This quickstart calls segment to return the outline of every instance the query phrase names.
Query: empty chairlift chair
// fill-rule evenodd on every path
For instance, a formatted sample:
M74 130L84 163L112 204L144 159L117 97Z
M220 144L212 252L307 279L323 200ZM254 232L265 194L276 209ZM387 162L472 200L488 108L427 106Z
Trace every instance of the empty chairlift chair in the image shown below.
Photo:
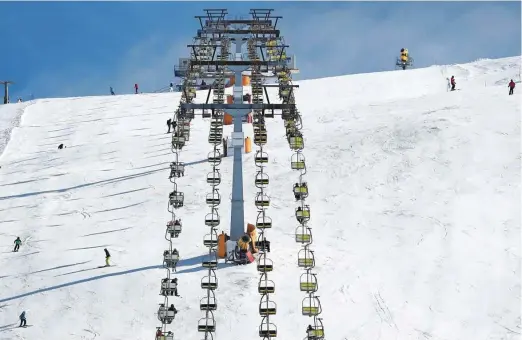
M218 261L217 256L215 253L211 255L208 255L202 262L202 267L207 268L215 269L218 265Z
M304 298L302 304L302 315L307 316L315 316L319 315L322 311L321 305L319 299L316 297L309 297L311 296Z
M255 202L256 207L260 208L267 207L270 205L270 200L268 196L265 194L259 193L256 195Z
M306 249L301 249L298 254L298 266L304 268L311 268L315 266L315 260L313 252L309 249L305 248Z
M204 240L203 242L205 246L213 248L216 248L218 245L218 236L216 231L212 231L212 232L206 235L205 234Z
M220 184L221 182L221 177L220 173L217 169L212 172L207 174L207 183L212 185L215 186Z
M275 302L270 300L267 294L261 298L261 300L259 304L259 313L261 316L276 315L277 311L277 306Z
M259 129L254 131L254 144L259 145L263 145L267 143L267 132L268 131Z
M266 279L262 277L259 282L258 285L258 290L259 294L271 294L275 293L275 283L271 280L266 280Z
M257 270L262 273L271 272L273 269L273 261L267 258L265 257L267 256L263 256L259 258L257 265Z
M165 250L163 254L164 259L163 264L165 268L175 269L177 264L179 260L179 254L177 250L178 249L173 249L172 252L169 250Z
M172 136L172 140L171 141L173 150L174 149L178 149L178 150L182 149L185 145L186 140L184 135L178 130L179 131L174 132Z
M304 147L304 141L302 136L290 136L289 139L290 148L293 150L302 150Z
M305 169L305 158L303 154L299 153L296 153L292 155L291 164L291 168L294 170L301 170Z
M198 331L201 332L215 332L216 328L216 324L214 319L212 318L203 318L199 320L198 325Z
M265 215L264 211L261 211L258 215L256 222L256 228L259 229L268 229L272 227L272 222L271 218Z
M312 233L310 228L305 226L300 226L296 228L295 237L295 239L297 243L306 244L310 244L312 241Z
M215 227L219 225L220 223L220 217L217 210L218 209L212 208L211 212L206 215L205 220L205 224L210 227Z
M217 303L214 292L211 289L209 292L209 296L203 297L200 301L200 310L205 311L213 311L217 309Z
M222 154L218 151L220 150L212 150L208 155L207 159L210 164L214 166L217 166L221 163L222 159Z
M268 339L277 337L277 328L275 324L263 321L259 328L259 337L261 337L265 339Z
M218 190L216 189L212 189L214 190L210 193L206 195L206 204L211 206L214 207L220 204L221 202L221 198Z
M300 278L300 291L306 292L309 293L316 292L318 289L318 284L317 280L316 275L308 271L307 272L302 274Z
M203 277L201 281L201 288L203 289L214 290L218 288L218 280L216 275L214 274L216 273L211 273L211 275Z
M295 214L296 218L299 223L305 223L309 221L310 219L310 209L308 205L305 205L304 208L298 207L297 209L296 207L296 212Z
M256 173L255 182L256 187L261 188L265 188L268 186L269 182L269 177L267 174L260 172Z
M184 163L180 162L172 162L170 165L170 174L169 179L172 179L178 177L184 176L184 172L185 168Z
M258 166L262 166L268 163L268 154L265 152L257 151L255 155L255 164Z

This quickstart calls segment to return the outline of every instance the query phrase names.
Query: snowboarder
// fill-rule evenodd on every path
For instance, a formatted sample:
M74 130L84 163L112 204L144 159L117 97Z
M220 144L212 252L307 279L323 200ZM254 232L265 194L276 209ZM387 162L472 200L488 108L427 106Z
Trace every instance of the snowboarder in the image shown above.
M15 244L14 250L13 250L14 252L18 252L19 249L22 242L20 238L18 236L14 242Z
M137 82L134 86L135 92L135 94L138 94L138 86Z
M508 86L509 86L509 95L513 95L514 90L515 86L515 83L512 78L511 80Z
M20 319L20 326L18 327L25 327L26 325L26 315L25 317L26 312L24 310L19 317Z
M106 257L105 258L106 266L110 266L110 262L109 264L110 258L110 254L108 250L106 249L108 248L104 248L105 253Z
M455 90L456 82L454 76L452 76L450 80L451 84L451 91L454 91Z
M173 85L173 83L171 82L169 87L169 91L172 92L174 92Z
M114 91L112 87L110 87L110 91L111 95L115 95Z
M170 133L171 126L172 124L172 120L170 118L167 120L168 132L166 133Z

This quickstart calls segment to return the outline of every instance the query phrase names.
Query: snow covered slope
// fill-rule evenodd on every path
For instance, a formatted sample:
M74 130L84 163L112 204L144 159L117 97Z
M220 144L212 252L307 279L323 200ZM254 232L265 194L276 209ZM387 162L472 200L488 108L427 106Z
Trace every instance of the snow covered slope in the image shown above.
M520 339L520 88L508 97L507 81L519 73L520 57L450 66L436 66L424 69L346 76L300 82L297 99L303 117L311 211L326 338L330 340L417 339L444 340ZM39 100L26 108L19 126L12 130L11 139L0 160L0 339L152 339L157 321L162 256L169 190L168 165L172 158L165 122L179 102L178 93ZM271 207L267 210L274 221L274 228L268 231L275 268L271 277L275 282L278 313L274 318L281 339L303 339L309 320L300 315L299 271L293 234L296 227L292 186L298 175L290 169L290 151L285 140L283 122L278 118L267 121ZM202 315L198 304L204 293L198 286L204 274L199 262L206 251L201 242L207 231L203 221L208 209L203 200L209 188L204 179L211 168L205 159L211 148L207 142L209 120L194 119L190 141L182 153L182 160L189 164L185 176L178 182L185 195L185 207L179 210L185 229L175 243L183 259L178 268L180 298L174 301L179 311L172 328L179 340L201 339L196 326ZM218 271L219 280L216 339L257 339L258 315L257 273L254 266L223 266ZM254 153L244 156L246 219L254 221ZM232 159L227 158L221 168L225 179L220 188L225 201L220 207L223 228L228 228L230 202ZM18 314L26 309L30 329L16 329ZM446 78L455 74L460 91L446 92ZM105 246L111 251L115 267L103 268ZM11 252L16 235L24 241L19 253ZM0 106L1 117L12 106ZM68 148L56 150L61 142Z

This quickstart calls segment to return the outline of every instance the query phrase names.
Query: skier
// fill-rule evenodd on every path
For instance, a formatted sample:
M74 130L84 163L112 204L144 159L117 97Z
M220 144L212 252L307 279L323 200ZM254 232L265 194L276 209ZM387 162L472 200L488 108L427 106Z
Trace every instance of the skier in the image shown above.
M175 130L177 126L177 123L174 119L171 124L172 125L172 129Z
M110 254L108 250L106 249L108 248L104 248L105 253L106 257L105 258L106 266L110 266L109 262L110 260Z
M173 83L171 82L169 87L169 91L172 92L174 92L173 85Z
M174 311L174 315L176 315L178 311L177 310L172 303L171 305L168 309L168 311Z
M20 238L18 236L14 242L15 244L14 250L13 250L14 252L18 252L19 249L22 242Z
M110 91L111 95L115 95L114 91L112 87L110 87Z
M166 133L170 133L171 126L172 124L172 120L170 118L167 120L168 132Z
M454 76L452 76L450 80L451 84L451 91L454 91L455 89L456 82Z
M26 325L26 318L25 313L27 312L23 311L19 317L20 319L20 326L18 327L25 327Z
M176 297L180 297L179 296L177 288L177 283L178 279L176 278L174 278L171 283L174 288L173 287L174 293L174 294Z
M135 94L138 94L138 86L137 82L134 86L135 92Z
M509 95L513 95L514 90L515 86L515 83L512 78L511 80L508 86L509 86Z

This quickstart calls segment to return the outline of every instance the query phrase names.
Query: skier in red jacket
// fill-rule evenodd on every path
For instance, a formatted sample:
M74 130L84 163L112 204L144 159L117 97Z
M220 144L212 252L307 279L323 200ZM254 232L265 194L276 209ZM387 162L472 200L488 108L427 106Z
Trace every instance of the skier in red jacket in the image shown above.
M514 91L515 86L515 82L511 79L511 80L508 86L509 86L509 95L512 95Z
M450 80L451 86L451 91L454 91L455 90L456 82L454 76L452 76Z
M138 94L138 86L137 82L134 86L135 90L135 94Z

